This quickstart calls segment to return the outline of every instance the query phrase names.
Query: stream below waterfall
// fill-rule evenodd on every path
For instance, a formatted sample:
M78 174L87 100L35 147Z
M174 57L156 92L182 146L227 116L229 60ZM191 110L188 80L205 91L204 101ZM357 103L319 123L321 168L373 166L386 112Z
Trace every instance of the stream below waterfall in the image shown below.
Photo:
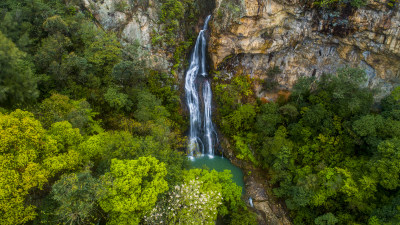
M218 138L215 126L212 121L212 97L211 80L208 74L207 61L207 45L206 34L208 27L208 23L211 18L210 14L205 20L203 29L200 31L190 57L189 67L186 73L185 80L185 90L186 102L190 115L190 126L188 134L189 143L188 146L188 156L191 160L191 168L202 168L205 166L210 169L214 169L220 172L224 170L231 170L233 177L233 181L238 185L242 187L242 193L244 193L244 188L243 173L239 168L235 166L226 158L217 155L215 149L218 144Z

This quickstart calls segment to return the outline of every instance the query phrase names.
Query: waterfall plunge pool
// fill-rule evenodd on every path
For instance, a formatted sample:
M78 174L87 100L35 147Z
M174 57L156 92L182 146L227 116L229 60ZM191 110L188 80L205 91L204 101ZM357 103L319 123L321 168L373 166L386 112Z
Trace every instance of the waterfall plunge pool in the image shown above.
M232 174L232 179L238 186L242 187L242 196L245 192L244 183L244 176L242 170L231 163L229 159L217 155L211 156L213 155L204 155L196 157L191 157L190 163L190 167L193 168L204 168L205 165L208 169L213 169L219 172L221 172L225 170L230 170Z

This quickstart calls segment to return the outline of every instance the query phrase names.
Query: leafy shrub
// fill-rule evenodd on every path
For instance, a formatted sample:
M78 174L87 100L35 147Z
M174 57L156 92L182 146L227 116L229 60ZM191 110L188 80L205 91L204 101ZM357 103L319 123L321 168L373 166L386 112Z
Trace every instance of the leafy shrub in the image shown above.
M126 1L127 0L118 0L114 2L114 6L115 10L121 12L125 12L127 9L128 11L129 5Z
M264 79L263 84L263 90L268 91L272 91L276 89L276 88L279 84L276 78L276 76L282 72L278 66L276 66L269 68L267 71L267 78Z
M107 91L104 96L105 100L110 106L111 107L117 110L121 110L123 109L129 111L131 108L133 103L132 103L127 94L121 93L120 93L118 89L114 87L109 87Z

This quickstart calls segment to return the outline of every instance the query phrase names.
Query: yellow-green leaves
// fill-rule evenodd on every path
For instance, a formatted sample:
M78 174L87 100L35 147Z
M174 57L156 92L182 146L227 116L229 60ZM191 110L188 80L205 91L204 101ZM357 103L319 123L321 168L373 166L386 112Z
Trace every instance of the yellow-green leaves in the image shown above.
M17 110L8 115L0 114L0 224L21 224L33 219L36 215L35 208L26 198L31 190L35 188L41 189L48 179L53 176L58 172L65 169L72 169L76 167L79 161L79 154L72 150L80 142L81 138L79 131L72 129L71 125L67 122L61 122L54 125L49 133L41 126L40 122L33 118L33 114L21 110Z
M114 65L120 62L122 53L121 49L121 45L114 34L102 34L101 36L97 36L97 38L91 43L87 47L85 51L85 56L89 62L93 64L96 68L96 72L98 72L98 74L109 75L111 74Z
M164 163L159 163L159 161L152 157L142 157L137 160L124 160L112 159L110 171L103 176L104 189L102 192L102 197L99 202L102 209L110 214L110 219L108 224L117 224L121 225L126 224L139 224L140 220L146 212L152 209L156 203L158 194L162 193L168 190L168 185L164 178L167 173Z

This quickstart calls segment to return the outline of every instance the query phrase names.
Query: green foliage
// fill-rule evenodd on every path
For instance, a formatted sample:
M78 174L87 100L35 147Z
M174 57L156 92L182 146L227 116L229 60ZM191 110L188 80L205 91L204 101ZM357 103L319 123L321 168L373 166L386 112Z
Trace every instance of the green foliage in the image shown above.
M246 160L267 169L271 184L275 185L273 191L276 196L284 199L295 224L367 224L383 224L389 221L396 221L395 214L399 212L393 207L384 208L390 213L388 219L383 217L384 213L372 213L391 201L399 190L398 151L398 142L400 123L400 105L396 90L382 101L382 112L372 111L374 89L370 90L365 87L366 75L361 69L345 68L334 74L323 74L319 80L312 77L300 79L294 87L290 98L285 103L266 103L258 102L259 105L249 104L251 99L246 98L245 88L235 90L236 84L244 84L236 81L226 84L221 75L217 73L214 81L218 82L215 90L217 102L225 107L220 110L222 132L232 138L236 155L240 159Z
M115 9L116 11L125 12L129 7L128 3L124 0L118 0L120 1L116 1L114 4Z
M41 44L34 58L35 59L35 63L38 69L38 71L51 74L54 76L58 76L58 72L60 71L59 65L62 61L63 55L67 53L67 48L71 47L72 44L70 39L62 34L57 33L42 40ZM58 78L58 79L62 79L64 77ZM56 77L53 79L57 79Z
M244 138L239 136L233 136L233 138L235 142L235 149L237 153L236 157L239 159L249 161L253 163L254 165L258 165L258 163L254 156L254 154L252 150L250 148L248 138Z
M35 207L28 199L29 192L36 188L41 189L47 183L49 178L55 176L57 172L74 169L79 165L79 155L74 149L80 140L80 135L77 130L73 130L70 124L66 122L62 124L54 124L49 134L41 126L40 122L34 119L31 113L19 110L7 115L0 114L0 160L2 163L0 169L0 200L0 209L1 213L0 220L1 224L17 224L24 223L31 220L36 216Z
M112 77L115 83L121 86L126 88L130 87L141 88L146 85L146 71L145 73L146 63L145 59L147 56L147 52L142 50L141 44L137 41L132 44L125 46L122 50L122 56L123 60L119 63L115 65L112 71Z
M349 1L339 0L323 0L319 1L314 1L313 4L319 7L326 9L334 9L338 11L348 4L355 8L359 8L367 4L368 3L364 0L353 0Z
M109 87L107 91L104 96L105 100L110 106L112 108L118 111L123 109L128 111L131 109L132 103L129 98L127 94L119 93L117 88L113 87Z
M368 112L372 103L372 92L365 87L359 86L364 83L367 78L365 72L362 70L354 68L344 68L339 70L336 75L326 74L322 75L318 82L314 81L313 78L305 79L300 80L298 84L294 87L293 94L291 97L295 102L303 101L307 98L312 104L320 103L325 107L335 113L340 117L347 118L357 114L363 114Z
M25 223L42 224L64 223L73 224L92 224L107 221L120 224L138 222L155 205L159 194L183 181L182 170L187 167L187 158L176 150L183 148L186 142L179 128L184 127L180 109L180 99L176 81L172 76L147 68L148 52L137 43L122 46L114 33L105 31L94 22L92 14L82 9L80 1L38 0L5 0L0 2L0 79L0 121L0 159L2 163L0 170L0 224L21 224ZM191 0L185 0L178 3L171 0L164 10L167 20L179 21L171 40L182 38L176 32L184 26L195 26L185 22L184 16L194 21L195 3ZM180 64L190 46L191 41L185 41L175 54L176 63ZM31 109L37 119L30 113L21 111L9 112L18 107ZM143 178L141 183L131 184L131 177ZM135 199L141 203L131 208L130 199ZM141 7L147 7L147 1L134 2ZM84 165L94 165L84 171L80 171ZM121 182L119 186L111 186L111 182ZM31 106L38 97L41 103ZM191 32L183 33L188 40ZM127 192L115 194L116 189ZM168 7L175 7L176 11L169 11ZM152 176L157 182L150 183ZM127 207L113 207L121 204ZM122 5L120 11L127 8ZM104 132L101 123L108 132ZM128 174L119 174L126 170Z
M174 64L172 73L175 75L178 69L181 69L184 64L182 63L186 58L192 44L196 37L193 31L197 25L197 20L200 15L200 8L202 5L196 0L161 0L161 9L159 15L160 20L159 23L163 25L161 30L157 30L153 29L152 36L152 42L153 46L158 45L162 45L167 47L169 51L173 52Z
M157 205L152 211L148 217L145 217L146 224L214 224L219 215L226 224L234 224L239 219L240 215L246 215L248 223L238 223L241 224L255 224L254 216L247 209L244 203L241 199L241 188L233 183L230 171L226 170L222 172L211 171L199 169L193 169L188 171L184 171L184 182L180 185L176 185Z
M43 29L50 34L62 33L64 34L68 33L68 26L64 20L58 15L55 16L47 18L43 24Z
M0 105L9 107L21 103L28 103L35 100L38 96L37 85L38 79L34 75L34 71L31 63L26 59L26 54L19 50L12 41L7 38L4 34L0 32L0 65L1 69L0 74Z
M152 209L156 202L158 195L168 190L168 185L164 178L167 173L164 163L159 163L159 161L152 157L142 157L137 160L121 160L113 159L111 164L110 171L102 177L104 188L99 201L100 205L105 212L109 212L110 218L107 224L138 224L143 216Z
M389 0L387 4L388 7L392 9L394 9L396 4L397 2L398 4L398 0Z
M109 169L112 159L136 159L145 156L152 156L165 163L167 168L168 174L165 179L171 184L174 184L182 179L180 171L186 166L186 158L180 153L172 149L172 147L177 138L174 133L168 133L162 125L157 126L157 124L150 124L150 131L146 131L145 137L135 137L130 133L125 131L115 132L107 132L92 136L79 146L79 150L84 157L94 162L94 167L96 174L102 174Z
M151 71L148 75L148 90L159 99L160 99L162 104L168 111L170 115L169 118L175 122L186 128L186 123L182 117L181 112L180 114L181 108L180 98L179 95L179 91L176 87L177 85L175 80L166 74L155 71Z
M93 223L98 219L97 206L97 193L101 187L99 181L91 176L89 172L87 171L80 173L73 173L63 177L52 186L52 197L59 205L54 213L62 223L77 224L88 224Z
M94 118L97 114L91 108L88 102L83 99L76 101L70 99L66 96L58 94L54 94L49 98L43 100L41 104L39 104L36 115L39 119L44 127L46 128L50 127L53 123L61 121L67 121L71 123L74 128L78 128L82 134L88 134L99 133L103 131L100 125L100 121L95 121Z
M237 186L232 180L232 174L227 169L223 172L218 172L214 170L211 171L199 169L193 169L184 172L184 179L186 183L187 183L193 180L199 181L201 184L200 191L207 192L220 193L222 198L222 204L218 208L218 215L223 217L226 222L227 223L231 222L231 218L228 216L237 213L247 212L247 208L244 203L241 199L241 194L242 192L241 187ZM215 212L211 212L216 216Z
M230 83L226 83L224 75L216 74L213 80L217 83L214 90L214 94L219 107L218 106L218 111L222 116L226 116L230 114L237 109L240 105L245 103L249 98L253 97L252 84L253 80L248 76L237 75L232 79Z
M255 124L255 127L256 131L262 135L271 136L273 135L276 129L277 124L281 123L283 118L281 114L280 116L278 105L274 103L269 103L267 104L263 104L260 108L260 112L257 116Z
M239 107L239 108L229 115L223 118L222 123L222 128L225 133L230 134L238 133L243 132L247 132L251 130L254 124L255 120L256 113L255 108L252 104L246 104Z
M384 120L379 114L378 116L372 115L367 115L362 117L358 120L353 122L353 129L360 137L371 136L376 136L378 135L378 131L381 130L384 125Z
M319 217L315 219L315 224L318 225L333 225L338 223L338 219L331 213L327 213L327 214L322 215L324 216L319 216Z
M177 0L163 0L163 5L162 3L161 11L160 22L164 24L166 24L164 40L168 45L174 45L175 43L175 39L178 32L177 32L180 26L180 22L184 17L185 9L181 1Z
M143 66L135 64L135 61L123 61L115 65L112 72L113 79L121 85L125 86L130 87L132 86L137 87L144 83L144 78L145 80Z
M233 23L238 23L240 18L244 15L244 1L240 0L236 0L232 1L228 0L224 0L219 3L219 7L217 8L217 12L215 21L214 26L216 26L218 30L222 30L223 31L228 29L230 25L235 24Z
M393 190L400 186L400 182L399 178L400 172L400 142L397 138L392 140L387 140L380 143L378 147L375 156L371 160L371 165L370 169L374 177L376 175L375 180L379 181L379 184L386 189Z
M258 216L254 213L249 211L250 210L245 209L244 211L232 213L232 220L231 218L230 224L235 225L235 224L248 225L254 225L258 224L257 217Z
M368 222L370 223L368 224L380 224L378 225L385 224L397 224L400 222L399 211L400 213L399 204L399 200L400 200L399 196L399 192L397 192L392 199L391 199L385 204L374 210L371 217Z
M95 67L95 71L99 74L107 75L111 74L114 65L120 62L122 53L121 50L121 45L114 34L107 34L96 39L90 44L89 44L85 50L85 57L87 58L88 62L92 63Z
M139 121L143 122L151 120L157 120L157 118L169 117L169 114L167 110L161 105L161 101L149 92L143 91L138 94L137 98L138 102L137 106L138 108L135 112L135 118Z

